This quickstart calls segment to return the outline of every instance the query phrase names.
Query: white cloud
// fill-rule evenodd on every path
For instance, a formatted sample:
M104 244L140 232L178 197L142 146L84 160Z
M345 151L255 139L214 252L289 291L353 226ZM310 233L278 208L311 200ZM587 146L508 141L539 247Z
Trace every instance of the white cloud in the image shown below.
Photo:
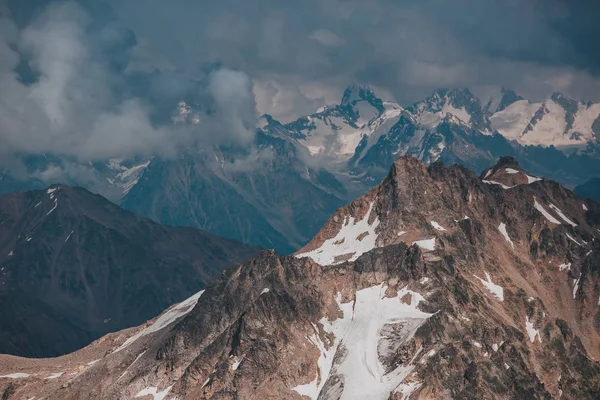
M318 29L313 31L309 38L313 39L326 46L337 46L343 44L344 42L339 36L332 32L328 30L324 29Z

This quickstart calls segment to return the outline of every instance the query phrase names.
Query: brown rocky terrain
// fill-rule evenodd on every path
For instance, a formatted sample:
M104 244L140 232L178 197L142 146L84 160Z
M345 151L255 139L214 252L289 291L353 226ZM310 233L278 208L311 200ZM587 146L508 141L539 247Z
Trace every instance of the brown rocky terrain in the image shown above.
M4 399L333 399L595 399L600 397L600 245L600 204L580 198L553 181L532 179L510 159L503 159L479 177L465 168L434 163L429 168L414 158L402 157L395 162L387 178L369 193L335 212L314 240L293 256L281 257L269 251L228 270L215 284L141 327L105 336L81 351L48 361L1 356L0 387Z

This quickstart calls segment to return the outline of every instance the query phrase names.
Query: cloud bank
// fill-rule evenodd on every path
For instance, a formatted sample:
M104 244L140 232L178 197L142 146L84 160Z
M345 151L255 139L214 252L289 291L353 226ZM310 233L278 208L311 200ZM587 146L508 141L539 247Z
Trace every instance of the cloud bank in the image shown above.
M536 100L558 90L581 99L600 100L600 44L595 38L600 37L600 28L594 16L600 15L600 3L587 0L572 2L564 0L460 0L373 0L310 0L299 2L225 0L218 2L176 0L165 2L158 0L130 1L109 0L117 12L145 45L145 52L133 53L136 65L168 65L192 70L203 63L216 62L244 71L257 83L258 97L278 98L303 110L316 98L339 98L345 86L353 82L389 89L393 97L403 105L420 99L438 87L470 87L482 97L491 89L506 86ZM293 116L290 108L275 101L259 103L261 110L288 119ZM320 95L307 95L303 93L310 86L322 88Z
M7 162L11 154L46 153L70 157L79 162L91 162L110 158L160 154L168 157L176 154L182 147L197 144L246 146L253 140L256 110L251 81L247 74L220 66L212 66L193 80L180 70L127 71L131 54L138 44L135 35L104 7L99 9L73 1L55 1L36 9L29 18L18 19L3 6L0 23L0 156ZM169 118L177 102L185 97L202 104L202 110L206 115L198 126L173 125Z

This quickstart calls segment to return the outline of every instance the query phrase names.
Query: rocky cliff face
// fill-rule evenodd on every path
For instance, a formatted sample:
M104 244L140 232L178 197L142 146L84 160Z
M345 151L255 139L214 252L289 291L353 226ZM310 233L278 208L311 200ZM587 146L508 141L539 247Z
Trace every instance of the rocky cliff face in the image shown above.
M506 157L479 177L461 166L448 168L437 162L428 167L414 158L402 157L395 162L387 178L369 193L335 212L316 237L294 256L280 257L270 251L228 270L218 282L142 327L107 336L83 350L50 362L3 357L0 383L6 399L40 396L65 399L95 398L118 399L314 399L547 398L592 399L600 397L599 257L600 204L580 198L554 182L535 178Z
M137 325L156 315L170 305L188 297L198 289L216 280L226 267L256 253L258 249L192 229L165 227L130 213L104 199L85 190L61 185L39 191L19 192L0 198L0 352L26 356L42 357L55 356L79 349L106 333Z

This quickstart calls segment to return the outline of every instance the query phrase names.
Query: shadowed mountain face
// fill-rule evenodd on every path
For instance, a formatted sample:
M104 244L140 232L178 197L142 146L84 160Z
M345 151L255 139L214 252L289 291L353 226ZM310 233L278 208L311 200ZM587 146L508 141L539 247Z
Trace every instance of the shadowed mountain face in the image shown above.
M65 186L54 186L44 191L18 192L0 198L0 353L37 357L57 356L78 349L104 334L142 323L170 305L183 299L217 279L225 268L256 253L258 249L192 229L166 227L135 215L84 189Z
M0 357L1 373L10 377L0 378L0 391L8 400L41 396L65 399L97 398L228 399L373 399L377 400L470 398L503 399L533 399L544 398L597 399L600 395L600 303L600 204L580 198L558 184L524 171L514 159L504 158L478 176L466 168L435 163L428 167L414 158L402 157L395 161L387 177L373 190L336 211L309 244L292 256L279 256L270 250L228 270L217 282L143 326L106 336L87 348L52 361Z
M304 245L333 211L344 203L341 199L346 195L343 185L330 173L322 169L313 169L303 163L295 146L288 139L259 134L257 140L258 155L238 154L232 158L231 152L223 149L212 152L191 150L175 159L165 160L158 158L151 161L139 181L124 198L122 207L168 225L192 226L212 233L268 248L272 248L281 253L289 254ZM240 157L245 164L240 166Z
M600 203L600 178L595 178L581 185L577 186L573 191L580 196L594 200Z

